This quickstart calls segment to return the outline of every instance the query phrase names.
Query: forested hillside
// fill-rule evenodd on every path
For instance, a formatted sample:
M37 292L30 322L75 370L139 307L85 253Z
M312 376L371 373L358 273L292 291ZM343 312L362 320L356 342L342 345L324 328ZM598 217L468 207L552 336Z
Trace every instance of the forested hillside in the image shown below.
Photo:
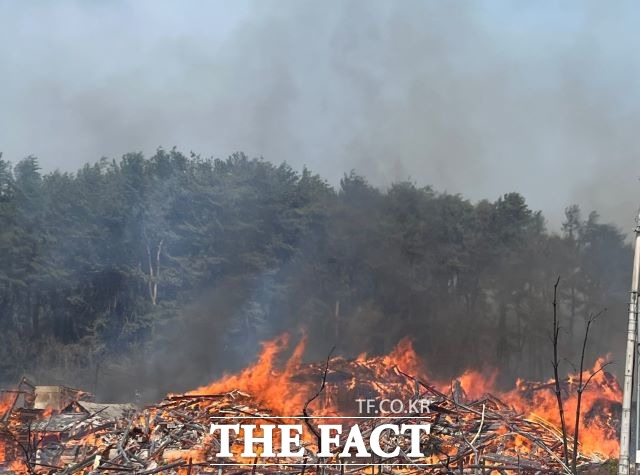
M590 355L618 350L624 334L630 251L619 229L601 222L595 212L583 215L576 206L568 206L561 234L547 231L542 213L530 209L521 195L512 192L495 200L472 203L462 196L442 193L421 184L398 183L383 191L368 184L366 178L351 172L335 189L317 175L237 154L224 161L160 150L151 159L132 153L117 161L104 159L72 173L41 173L36 157L25 158L14 166L0 158L0 382L10 383L27 373L42 383L61 382L94 390L108 398L125 399L137 390L149 397L206 382L224 370L238 368L254 356L260 341L287 330L295 337L307 333L310 357L323 358L334 343L342 354L387 352L401 337L410 336L435 373L445 376L469 367L498 367L505 382L516 375L539 378L549 376L550 301L553 284L559 274L565 357L573 358L569 340L580 341L587 314L607 309L596 325Z

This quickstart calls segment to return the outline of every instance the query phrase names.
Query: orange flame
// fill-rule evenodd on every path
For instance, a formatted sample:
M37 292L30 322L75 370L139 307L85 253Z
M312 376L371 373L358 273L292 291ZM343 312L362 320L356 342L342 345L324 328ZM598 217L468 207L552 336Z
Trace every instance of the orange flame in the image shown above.
M360 355L355 361L336 356L330 360L325 390L313 403L312 412L315 416L349 415L348 408L357 399L403 398L407 400L414 397L420 385L407 380L406 374L431 385L446 395L456 390L456 396L470 402L481 398L486 394L493 394L524 416L535 420L541 418L558 427L559 420L554 381L535 383L519 380L513 389L504 392L496 389L497 370L481 372L468 370L452 380L440 381L430 376L426 365L418 355L409 339L402 339L388 355L378 356ZM237 390L248 393L261 405L259 409L277 416L300 416L305 403L319 390L319 384L325 369L325 362L317 364L303 364L306 341L304 337L290 350L291 337L285 334L264 343L256 363L235 374L230 374L188 393L188 395L207 395L227 393ZM600 358L592 368L582 374L583 385L590 378L589 386L582 392L579 439L582 453L616 457L619 449L616 428L621 390L616 378L600 369L606 360ZM205 439L184 448L167 448L163 453L164 461L190 460L194 463L206 463L207 454L211 453L209 440ZM571 375L561 382L569 439L573 436L578 395L579 375ZM0 426L0 469L25 473L26 469L19 460L13 461L7 459ZM510 442L511 453L532 453L537 449L528 439L516 435ZM82 438L82 443L94 447L102 445L98 435L90 433ZM0 415L11 407L12 399L0 399ZM239 453L234 452L236 461L250 464L252 460L244 460ZM52 410L42 411L41 418L50 417ZM188 473L191 469L182 467L179 473ZM197 404L207 405L207 397ZM12 415L8 425L14 424Z
M298 415L307 400L310 389L309 385L294 383L292 379L301 363L305 348L306 338L302 339L296 346L291 356L287 361L283 369L279 369L277 364L278 356L287 350L290 338L287 333L274 339L263 343L261 353L256 363L237 374L225 376L219 380L190 392L187 394L214 394L238 390L250 393L272 410L283 415Z
M306 339L302 339L296 346L291 356L280 369L278 361L288 348L290 341L289 335L285 334L263 344L262 351L256 363L235 375L228 375L188 394L210 394L226 392L236 389L250 393L271 410L282 415L299 415L306 401L317 391L320 365L315 366L314 378L303 380L299 376L306 371L302 363ZM412 390L404 378L399 380L394 368L425 381L429 381L443 393L451 393L452 383L435 380L429 377L425 363L417 354L410 340L405 338L389 354L379 357L372 357L362 354L352 363L372 373L353 376L351 381L342 381L337 388L327 388L320 412L325 415L334 415L343 412L336 401L340 399L335 393L342 391L357 391L359 384L355 377L365 378L378 397L410 396ZM592 374L597 372L582 395L580 430L579 438L582 452L595 453L610 457L616 456L619 448L612 409L622 399L620 386L613 376L603 371L598 371L606 361L602 358L595 362L594 368L583 373L583 384ZM552 381L542 384L536 384L534 389L524 381L518 381L515 388L505 392L494 388L499 371L482 372L467 370L456 378L464 392L465 397L470 400L478 399L485 394L493 394L524 415L542 418L556 425L560 423L557 404ZM577 403L577 387L578 375L570 375L565 385L564 405L568 435L573 436ZM343 358L333 358L329 368L349 364Z

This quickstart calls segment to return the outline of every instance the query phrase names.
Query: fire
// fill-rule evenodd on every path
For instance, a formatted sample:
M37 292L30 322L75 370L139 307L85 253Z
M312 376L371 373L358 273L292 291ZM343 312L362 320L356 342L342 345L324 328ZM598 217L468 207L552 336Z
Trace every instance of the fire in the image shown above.
M416 376L426 375L426 367L424 363L415 352L411 340L405 337L400 341L388 355L382 357L382 362L385 367L391 367L395 366L407 373Z
M622 393L620 385L614 377L602 370L607 358L599 358L591 369L582 374L583 384L594 374L582 395L579 437L583 451L590 453L599 453L609 457L617 456L619 449L618 435L615 422L616 416L612 411L613 407L622 400ZM560 426L560 418L552 379L538 390L532 391L527 395L528 390L524 388L525 382L519 380L515 389L500 396L516 408L525 412L529 410L530 417L540 417L556 425ZM565 389L564 408L568 433L572 437L575 427L575 416L577 407L579 374L572 374L566 380Z
M579 437L582 450L587 453L597 453L609 457L617 457L619 450L616 416L612 410L622 399L622 390L617 380L610 374L602 370L609 358L602 357L597 359L592 368L582 373L583 384L591 378L582 395ZM493 394L528 416L541 418L559 426L560 418L552 379L533 392L527 386L525 381L519 380L513 390L505 392L495 388L498 371L494 370L486 374L471 370L467 370L456 378L468 399L478 399L485 394ZM406 372L433 382L426 371L426 366L417 355L409 339L403 339L390 354L382 358L382 363L394 365ZM578 397L579 374L570 374L566 381L564 405L568 435L573 437ZM438 382L434 385L444 393L451 392L451 382Z
M309 396L311 387L307 384L300 384L293 382L296 370L301 364L307 338L302 338L295 348L292 355L286 362L283 369L280 369L278 364L279 358L288 348L290 338L288 334L284 334L274 339L263 343L261 353L256 363L235 375L228 375L219 380L190 392L187 394L213 394L229 392L235 389L252 394L272 410L283 415L299 415Z
M513 389L506 391L496 389L497 371L466 371L451 380L438 380L430 375L426 364L418 355L409 339L402 339L388 355L377 356L361 355L355 359L332 357L328 362L308 363L303 362L306 343L305 336L294 345L290 336L285 334L264 343L255 363L236 374L228 374L218 380L182 395L170 395L162 402L119 424L129 428L126 433L138 460L154 453L155 463L171 464L178 473L191 473L191 465L211 463L216 442L205 428L213 416L238 420L248 414L267 421L273 415L299 419L306 403L318 394L308 408L311 416L353 416L357 414L355 401L362 398L379 401L385 398L409 401L428 394L439 400L437 410L427 417L438 427L431 451L427 450L422 463L433 464L434 473L441 472L443 460L454 459L462 454L460 464L473 463L473 452L468 450L471 444L484 444L505 460L519 461L524 455L532 465L523 467L531 473L552 467L541 461L549 459L548 448L553 446L557 458L560 436L558 411L553 381L539 382L518 381ZM617 430L621 389L615 378L601 369L606 359L598 359L593 367L582 374L583 383L591 379L583 393L580 415L579 449L585 462L618 456ZM113 428L85 432L66 441L70 453L108 455L117 444ZM23 460L4 457L10 453L11 438L1 436L20 429L19 412L15 411L0 424L0 470L27 473ZM580 375L573 374L561 382L569 443L572 448ZM250 465L256 461L242 456L238 446L233 445L234 462ZM11 410L12 400L0 400L0 412ZM57 416L50 409L39 413L40 421ZM177 427L185 427L185 431L180 437L167 435ZM311 436L303 441L312 448L316 440ZM320 384L326 375L324 390L318 395ZM535 441L545 438L545 448ZM364 475L370 467L357 472ZM463 439L457 432L468 434Z
M16 398L15 394L8 392L4 393L0 393L0 421L4 420L6 413L10 411L14 404Z
M297 344L292 355L280 369L278 362L280 357L288 351L290 335L283 335L263 344L262 351L256 363L237 374L225 376L220 380L197 389L189 394L213 394L238 389L253 395L262 403L276 413L283 415L299 415L306 401L317 391L322 365L315 365L313 374L315 378L301 380L300 375L310 368L302 364L306 338ZM616 379L605 371L600 371L606 360L600 357L595 363L593 368L583 373L583 384L595 373L582 395L582 400L579 437L582 451L610 457L616 457L619 449L617 437L615 408L622 398L621 389ZM425 363L417 354L410 340L405 337L389 354L374 358L362 353L353 363L336 356L330 362L329 367L339 371L346 364L358 365L371 372L358 371L356 375L370 383L375 397L411 396L412 386L392 372L395 368L422 381L428 381L445 394L452 393L452 381L439 381L430 377ZM527 417L545 420L557 426L560 424L557 402L552 381L535 385L519 380L514 389L505 392L494 388L499 371L481 372L468 370L452 380L458 382L466 399L475 400L486 394L493 394ZM338 401L340 390L357 394L359 382L351 379L336 387L327 388L327 394L320 403L313 406L316 414L329 415L341 414L345 412ZM572 374L563 382L565 415L568 434L571 439L574 429L579 375Z

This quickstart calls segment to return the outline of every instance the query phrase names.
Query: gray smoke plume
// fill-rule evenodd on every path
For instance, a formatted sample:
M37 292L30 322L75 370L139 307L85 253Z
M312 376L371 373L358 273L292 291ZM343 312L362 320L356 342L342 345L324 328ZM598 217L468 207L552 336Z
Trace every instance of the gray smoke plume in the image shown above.
M28 154L38 154L45 169L73 170L85 162L138 150L152 153L159 145L223 157L236 150L301 167L304 163L333 182L354 167L378 186L406 178L471 197L494 199L503 192L518 190L557 227L564 207L574 201L628 228L638 202L635 151L639 149L637 76L639 71L637 27L640 7L636 2L469 2L349 0L331 3L316 1L161 2L148 1L78 2L0 2L2 75L0 91L0 142L5 158L15 161Z

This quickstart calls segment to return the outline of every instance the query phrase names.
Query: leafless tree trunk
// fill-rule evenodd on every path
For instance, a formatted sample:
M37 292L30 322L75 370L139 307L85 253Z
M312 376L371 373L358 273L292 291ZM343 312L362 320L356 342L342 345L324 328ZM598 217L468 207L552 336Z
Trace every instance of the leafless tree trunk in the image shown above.
M552 338L553 348L553 361L552 363L554 371L555 391L558 407L561 424L562 437L563 441L563 452L565 465L568 466L568 454L567 431L562 397L560 383L558 368L559 366L558 351L559 335L560 327L557 312L557 289L561 278L559 277L554 285L553 302L553 334Z
M160 275L160 259L164 240L161 239L155 249L155 264L152 254L151 246L145 232L146 249L148 260L148 288L150 299L153 305L157 305L158 291L158 286Z
M581 415L581 407L582 395L587 386L594 376L604 369L610 363L608 362L603 365L596 371L591 374L583 384L584 361L591 325L602 312L596 315L592 315L587 319L585 332L582 345L578 379L577 398L572 450L571 464L569 466L567 430L558 367L559 369L559 361L558 352L560 327L557 308L557 293L560 277L558 277L554 286L553 301L553 336L552 334L554 381L555 391L561 424L563 446L564 462L566 467L571 467L571 472L577 475L577 464L579 433L579 427Z
M573 441L572 468L572 473L577 474L577 461L579 434L579 426L581 414L581 406L582 394L593 377L603 370L611 362L607 362L601 366L598 370L592 373L583 384L584 359L591 325L600 314L596 315L592 315L587 319L585 332L582 346L579 373L579 377L577 393L577 402L575 418L575 423Z

